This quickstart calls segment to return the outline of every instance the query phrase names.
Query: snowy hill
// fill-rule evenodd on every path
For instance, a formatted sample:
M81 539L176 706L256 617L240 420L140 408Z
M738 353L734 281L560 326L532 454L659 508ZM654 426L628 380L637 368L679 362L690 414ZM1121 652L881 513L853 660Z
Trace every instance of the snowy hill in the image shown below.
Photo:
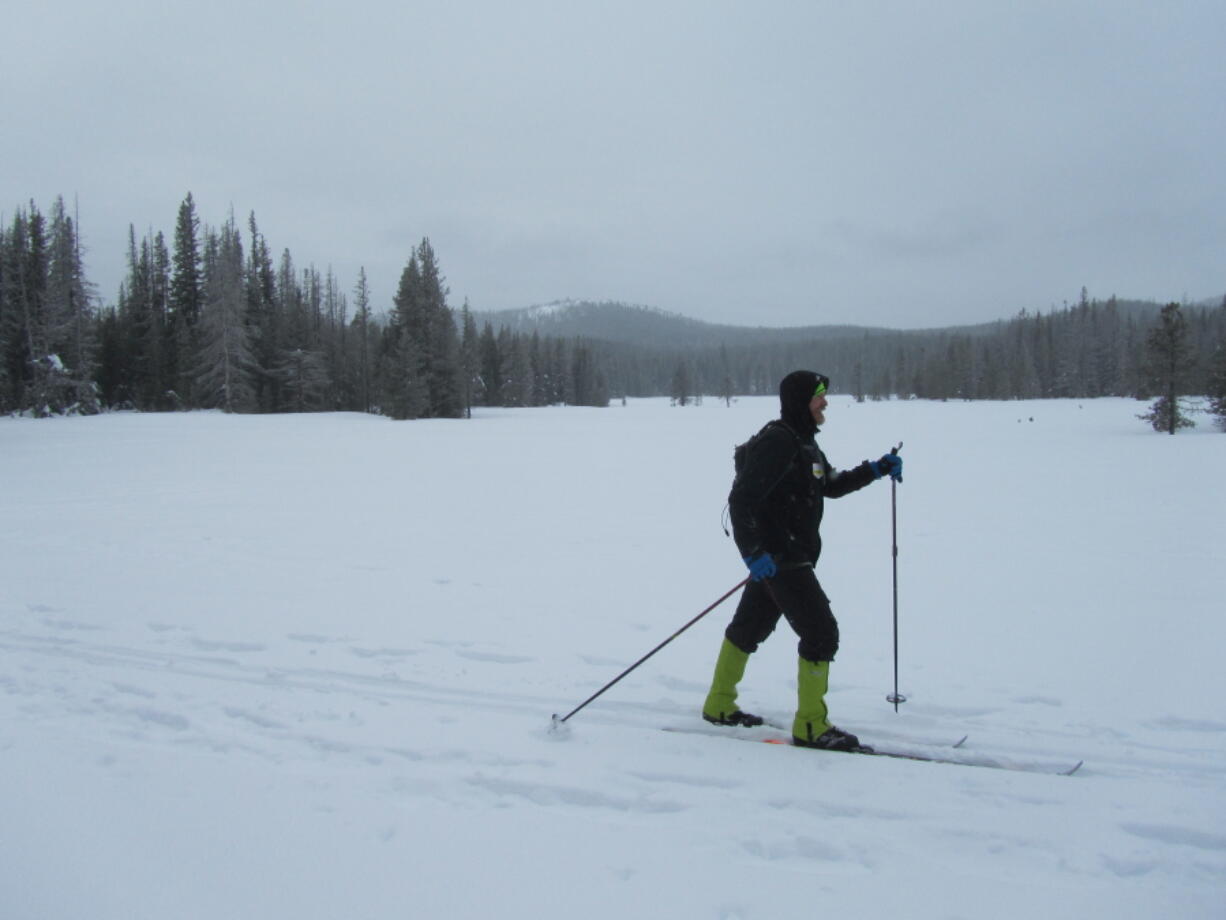
M834 325L779 328L738 326L709 323L651 307L630 305L614 302L564 300L520 309L474 314L479 323L490 322L496 329L504 326L513 331L561 337L582 337L629 345L677 348L716 346L720 344L768 344L793 341L799 338L833 339L881 332L863 327Z
M821 441L834 462L847 466L903 440L907 480L898 490L902 709L891 709L890 487L882 483L828 505L820 576L840 618L844 646L832 670L831 712L839 724L878 744L947 744L967 733L966 757L1042 768L1086 760L1074 776L828 754L659 729L693 726L733 601L716 610L552 735L549 718L586 698L742 578L744 569L719 525L735 445L774 413L774 399L673 410L661 399L602 409L482 410L474 421L394 422L364 415L234 416L206 413L0 421L0 862L0 915L6 920L357 920L382 917L804 920L827 915L880 918L1219 918L1226 903L1226 724L1218 694L1226 625L1220 609L1226 494L1214 478L1226 441L1208 425L1172 438L1148 430L1134 401L859 404L834 398ZM776 720L791 717L796 641L784 624L750 662L741 702Z
M841 339L899 335L900 331L853 325L819 324L779 328L709 323L652 307L605 301L600 302L568 299L519 309L473 313L479 324L490 322L494 329L505 327L514 332L562 337L581 337L642 347L699 348L726 345L763 345L787 344L808 340L836 342ZM1116 305L1120 315L1150 322L1160 309L1160 305L1143 301L1119 300ZM974 325L910 331L917 336L926 337L936 333L956 333L973 336L989 334L999 329L998 321Z

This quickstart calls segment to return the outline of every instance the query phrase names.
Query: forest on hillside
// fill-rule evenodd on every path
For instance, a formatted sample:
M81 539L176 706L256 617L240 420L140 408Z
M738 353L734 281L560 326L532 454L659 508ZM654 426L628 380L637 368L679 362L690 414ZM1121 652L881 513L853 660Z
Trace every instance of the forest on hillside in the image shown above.
M277 258L252 213L242 228L232 214L220 227L204 226L189 193L180 205L170 237L157 230L139 237L130 227L125 277L113 303L105 302L85 275L77 227L60 198L45 215L31 202L0 230L0 412L43 415L126 409L155 412L214 407L233 412L364 411L402 419L467 416L474 406L605 405L614 398L669 396L682 405L697 397L769 394L783 375L799 366L817 369L831 377L834 390L865 399L1013 399L1114 396L1148 397L1169 390L1218 398L1226 376L1226 297L1220 305L1177 305L1187 340L1176 383L1157 377L1147 348L1162 306L1093 299L1085 289L1075 305L980 326L941 330L780 330L780 334L707 326L694 345L617 341L595 334L550 335L508 322L479 321L468 305L450 305L439 259L427 238L411 249L391 304L373 305L364 270L347 291L331 271L298 267L287 248ZM592 330L606 334L611 319L607 309ZM688 319L690 332L705 325Z
M804 338L769 345L729 343L684 351L648 354L637 348L613 353L614 379L626 381L630 393L667 392L675 396L773 393L781 376L799 366L818 368L832 378L832 389L861 398L982 399L1089 398L1104 396L1150 397L1158 385L1147 357L1147 341L1162 311L1157 303L1146 309L1122 309L1116 299L1092 300L1084 290L1078 304L1045 313L1022 313L1011 319L981 326L941 330L865 330L856 337ZM1209 394L1226 345L1226 298L1215 308L1182 306L1189 346L1187 371L1179 383L1182 395Z

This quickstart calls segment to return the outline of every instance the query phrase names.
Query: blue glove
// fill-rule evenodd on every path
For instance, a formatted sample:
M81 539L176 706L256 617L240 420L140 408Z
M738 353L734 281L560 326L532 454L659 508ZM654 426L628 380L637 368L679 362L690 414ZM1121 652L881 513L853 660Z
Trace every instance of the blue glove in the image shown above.
M753 556L743 558L750 572L751 579L755 581L773 577L777 571L777 566L769 553L763 552Z
M895 453L889 453L871 464L876 477L880 478L887 474L896 482L902 482L902 472L903 462L901 457Z

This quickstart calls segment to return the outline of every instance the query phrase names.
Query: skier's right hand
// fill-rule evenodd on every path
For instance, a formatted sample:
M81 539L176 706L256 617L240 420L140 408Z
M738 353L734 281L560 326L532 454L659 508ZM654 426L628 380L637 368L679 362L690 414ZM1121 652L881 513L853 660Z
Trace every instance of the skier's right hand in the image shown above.
M753 555L743 559L749 570L751 579L755 581L773 577L777 571L777 566L769 553L763 552Z
M902 476L903 460L897 453L892 452L883 456L877 461L871 464L876 477L880 478L888 474L894 481L902 483Z

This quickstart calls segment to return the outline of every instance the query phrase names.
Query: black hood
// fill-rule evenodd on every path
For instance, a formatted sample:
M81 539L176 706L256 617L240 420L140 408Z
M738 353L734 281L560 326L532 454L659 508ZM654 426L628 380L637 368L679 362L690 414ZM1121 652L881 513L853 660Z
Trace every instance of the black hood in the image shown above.
M819 383L829 384L828 378L812 371L798 370L787 375L780 383L779 392L781 408L780 413L781 419L799 434L805 437L812 436L818 430L809 408L809 404L814 396Z

